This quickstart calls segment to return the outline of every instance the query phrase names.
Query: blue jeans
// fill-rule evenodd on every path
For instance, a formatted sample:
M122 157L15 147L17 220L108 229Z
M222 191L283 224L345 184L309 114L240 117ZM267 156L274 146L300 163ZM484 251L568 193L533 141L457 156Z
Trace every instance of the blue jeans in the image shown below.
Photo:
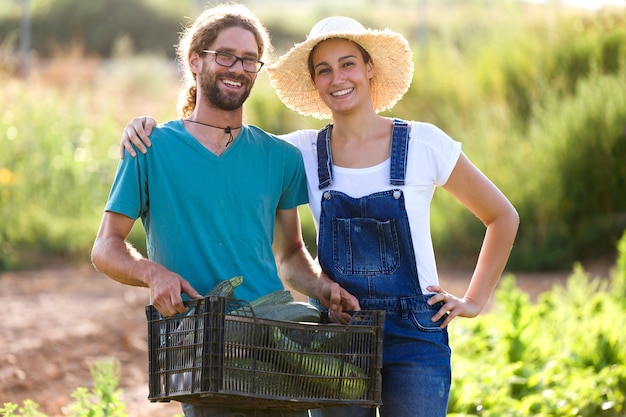
M192 405L183 403L182 406L185 417L308 417L308 411L289 411L267 410L248 409L244 410L239 410L230 408L218 407L209 407Z

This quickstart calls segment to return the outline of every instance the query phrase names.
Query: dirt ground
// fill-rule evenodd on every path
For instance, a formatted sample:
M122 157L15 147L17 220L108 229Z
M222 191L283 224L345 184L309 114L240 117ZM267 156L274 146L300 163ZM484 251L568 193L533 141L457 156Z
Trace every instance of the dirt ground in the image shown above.
M170 417L181 412L179 403L152 403L148 400L147 333L145 306L148 302L148 293L146 289L121 285L98 273L89 264L81 266L62 264L40 271L0 273L0 308L3 314L0 326L0 406L7 402L22 404L24 399L31 399L40 405L40 411L51 417L65 416L68 405L72 403L71 393L79 386L92 388L89 365L100 359L115 358L121 362L120 386L123 390L123 397L129 417ZM518 285L533 297L566 279L568 273L536 275L515 274ZM460 296L464 292L469 276L464 272L443 271L441 278L442 284L447 291ZM608 276L609 265L603 263L586 268L591 274L604 277Z

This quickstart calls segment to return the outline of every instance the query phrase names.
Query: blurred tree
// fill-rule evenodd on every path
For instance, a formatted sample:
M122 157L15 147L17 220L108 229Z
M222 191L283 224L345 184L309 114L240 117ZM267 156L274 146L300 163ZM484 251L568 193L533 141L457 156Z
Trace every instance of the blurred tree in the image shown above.
M64 49L75 43L81 44L87 54L105 57L111 56L116 41L121 37L130 39L134 50L174 56L174 47L183 22L179 18L185 14L182 9L178 15L168 14L142 1L110 0L102 0L91 2L76 0L58 0L45 7L39 7L32 11L31 22L32 31L31 40L32 49L40 56L49 57L60 49ZM20 16L10 16L0 20L0 39L6 38L15 32L19 31L21 20Z

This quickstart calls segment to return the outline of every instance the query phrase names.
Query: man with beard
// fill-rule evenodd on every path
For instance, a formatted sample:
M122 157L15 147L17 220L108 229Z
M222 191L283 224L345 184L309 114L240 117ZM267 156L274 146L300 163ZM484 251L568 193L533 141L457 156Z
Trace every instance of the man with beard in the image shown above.
M182 35L176 51L185 75L182 89L180 111L182 118L156 126L151 135L152 151L134 158L123 158L118 168L92 252L92 263L100 271L123 284L148 287L153 305L166 317L186 312L183 299L200 297L221 280L240 275L244 277L244 283L235 289L234 297L250 301L283 287L279 273L285 284L302 293L323 300L335 313L335 320L346 323L350 316L341 310L357 310L357 300L323 275L303 244L297 206L307 202L305 171L300 153L296 147L254 126L242 124L242 105L247 98L261 68L264 52L271 47L267 31L244 6L230 5L206 9ZM125 241L138 217L142 220L147 239L148 260ZM232 410L182 405L187 417L232 415ZM238 416L307 415L301 412L257 412L238 411Z

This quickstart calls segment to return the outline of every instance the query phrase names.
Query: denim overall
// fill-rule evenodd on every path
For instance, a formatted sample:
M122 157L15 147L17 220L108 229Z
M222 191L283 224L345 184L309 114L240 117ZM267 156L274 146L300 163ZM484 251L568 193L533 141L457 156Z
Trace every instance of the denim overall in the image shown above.
M380 410L381 417L445 417L451 380L450 353L447 330L438 327L444 319L432 323L431 318L443 304L428 306L426 302L431 295L425 295L421 292L403 191L400 187L404 185L409 137L409 128L406 122L396 119L393 126L391 153L390 182L396 189L374 193L360 198L353 198L339 191L326 190L322 195L318 242L318 257L323 270L332 279L358 298L363 310L386 310L383 345L382 393L383 404ZM319 132L317 143L319 187L324 190L332 183L332 160L330 140L332 126L328 125ZM356 406L343 406L309 411L313 417L375 417L376 409Z

